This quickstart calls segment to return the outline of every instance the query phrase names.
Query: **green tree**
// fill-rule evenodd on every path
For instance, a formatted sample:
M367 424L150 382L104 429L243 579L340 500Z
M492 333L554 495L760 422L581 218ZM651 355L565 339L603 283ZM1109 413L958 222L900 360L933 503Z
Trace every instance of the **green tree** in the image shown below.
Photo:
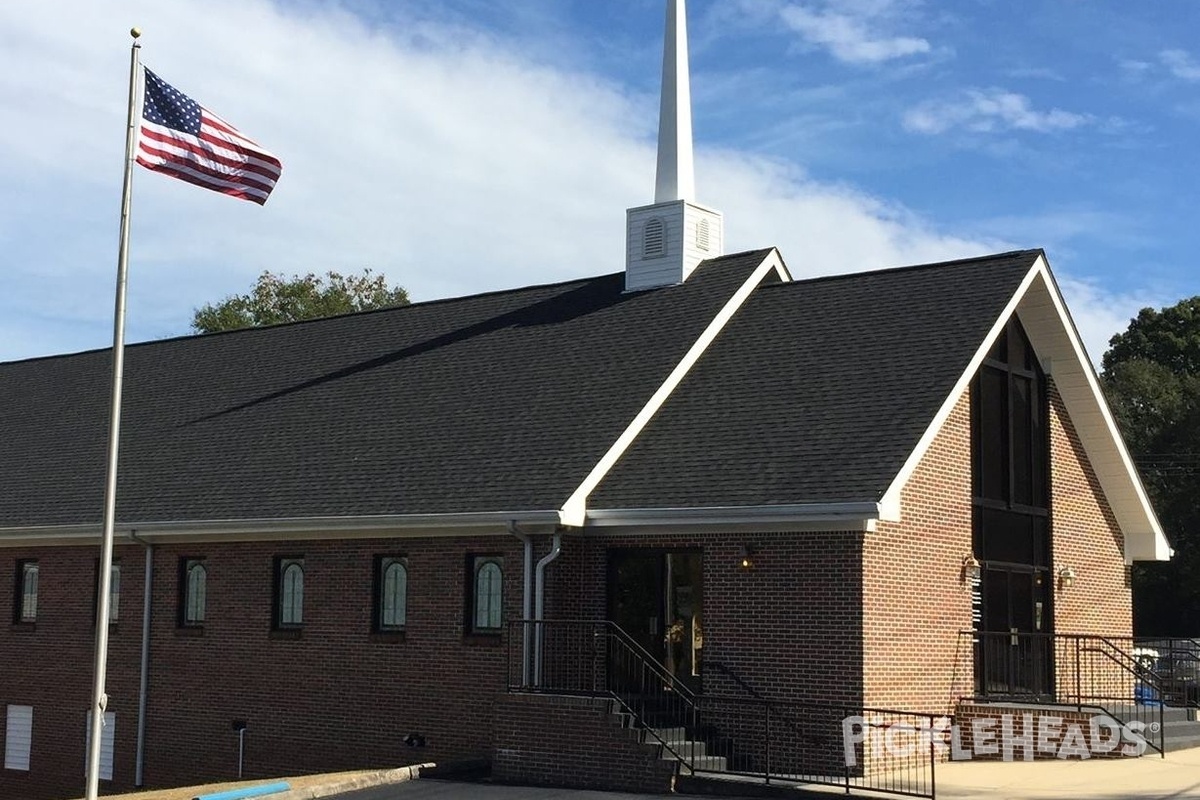
M1102 382L1109 402L1176 555L1168 563L1138 563L1134 568L1135 628L1139 635L1173 635L1200 636L1200 295L1161 310L1143 309L1124 332L1113 337L1103 360Z
M400 287L389 287L382 275L375 275L367 268L362 274L343 275L332 270L322 277L312 274L287 276L264 271L248 294L230 296L215 304L206 304L194 312L192 328L197 333L209 333L319 318L360 311L406 305L410 302L406 290Z

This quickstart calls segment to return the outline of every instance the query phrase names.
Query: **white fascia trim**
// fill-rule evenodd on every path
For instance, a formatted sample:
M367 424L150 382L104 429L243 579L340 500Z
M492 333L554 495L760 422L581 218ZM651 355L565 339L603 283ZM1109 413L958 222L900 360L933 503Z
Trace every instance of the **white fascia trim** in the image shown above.
M978 349L975 355L881 500L882 520L899 522L901 514L900 502L902 490L976 373L1010 318L1035 282L1040 278L1071 344L1072 350L1110 437L1116 446L1124 470L1135 491L1141 511L1146 521L1147 532L1154 537L1153 553L1136 555L1136 560L1170 560L1172 552L1102 392L1097 376L1073 321L1043 255L1039 256ZM1127 531L1126 536L1126 563L1134 561L1130 539L1139 532Z
M618 509L592 509L587 512L587 528L648 526L745 525L767 524L772 525L802 524L826 526L857 530L864 529L880 516L880 505L873 502L847 502L841 503L800 504L761 506Z
M1046 270L1044 259L1040 254L981 344L967 367L958 380L880 501L883 521L898 522L901 518L901 494L903 489L969 385L972 379L1023 297L1038 275Z
M566 501L558 513L561 524L573 527L583 527L587 519L587 499L661 407L742 305L770 272L775 271L782 281L787 282L791 280L777 249L772 249L749 277L726 303L657 390Z
M532 527L543 526L550 531L557 526L559 513L553 510L531 511L331 517L118 523L114 536L119 539L129 537L132 532L151 544L172 540L226 540L230 541L285 538L312 539L456 535L465 530L478 534L488 532L477 529L495 529L495 533L507 533L509 523ZM102 529L99 524L85 525L38 526L0 528L0 547L88 544L100 541Z
M1166 561L1172 559L1173 553L1128 450L1100 386L1098 377L1056 283L1043 260L1039 258L1040 273L1054 307L1063 325L1076 357L1082 366L1082 371L1108 433L1115 445L1124 469L1137 497L1140 508L1145 517L1147 530L1154 538L1153 553L1139 554L1135 560ZM1134 559L1130 539L1139 532L1125 532L1126 546L1126 563L1132 563Z

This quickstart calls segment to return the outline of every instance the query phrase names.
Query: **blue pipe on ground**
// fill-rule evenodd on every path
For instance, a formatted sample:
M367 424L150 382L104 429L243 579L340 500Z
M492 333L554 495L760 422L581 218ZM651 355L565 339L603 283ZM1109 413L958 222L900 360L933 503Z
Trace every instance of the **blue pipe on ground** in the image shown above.
M193 800L238 800L283 792L290 790L290 785L286 782L275 783L230 790L209 794L196 796Z

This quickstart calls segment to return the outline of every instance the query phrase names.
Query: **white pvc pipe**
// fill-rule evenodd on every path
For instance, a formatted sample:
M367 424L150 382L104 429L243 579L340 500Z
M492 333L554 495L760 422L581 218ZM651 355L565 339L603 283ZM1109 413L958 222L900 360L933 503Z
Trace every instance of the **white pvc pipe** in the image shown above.
M545 568L561 555L562 533L555 533L551 551L538 562L536 567L535 610L535 625L536 629L534 655L534 684L541 686L542 637L542 627L541 623L544 619L544 606Z

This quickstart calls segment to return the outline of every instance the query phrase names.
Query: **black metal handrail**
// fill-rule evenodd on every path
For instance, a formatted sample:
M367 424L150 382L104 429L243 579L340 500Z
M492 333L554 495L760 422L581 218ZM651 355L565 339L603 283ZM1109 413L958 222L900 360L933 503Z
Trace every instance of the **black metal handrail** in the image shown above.
M855 788L890 794L934 798L934 770L942 734L933 715L815 703L776 703L768 700L730 669L729 674L751 697L697 693L627 633L611 621L578 620L512 621L508 638L508 691L598 697L613 700L617 712L628 715L634 726L678 763L685 774L722 773L758 778L767 783L778 781L832 785L850 791ZM885 736L912 741L911 751L898 754L880 745ZM848 724L860 740L847 739Z
M1166 755L1165 716L1166 681L1152 666L1132 652L1132 638L1079 634L1063 634L1036 632L988 632L972 631L959 634L973 644L975 667L975 700L1003 701L1074 707L1078 710L1098 707L1122 727L1137 721L1150 735L1145 737L1148 747Z
M699 715L694 692L619 626L607 620L520 620L509 623L508 650L508 685L510 691L579 695L610 698L644 731L685 767L694 772L697 756L696 741L685 736L678 738L669 733L697 728ZM533 670L521 669L522 681L514 681L514 653L524 653L524 640L532 641Z

